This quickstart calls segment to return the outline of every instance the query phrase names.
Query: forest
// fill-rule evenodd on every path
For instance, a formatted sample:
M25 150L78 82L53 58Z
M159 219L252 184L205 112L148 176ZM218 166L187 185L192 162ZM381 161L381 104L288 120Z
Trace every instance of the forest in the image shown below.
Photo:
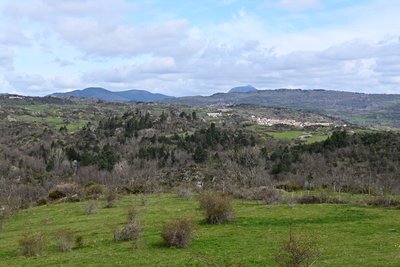
M170 192L179 187L193 188L197 186L227 192L244 197L245 193L261 187L268 187L290 191L321 189L354 194L385 195L400 194L399 170L400 152L400 134L395 131L383 131L350 126L310 127L304 132L325 131L325 140L305 142L298 139L276 138L270 133L295 131L288 126L273 126L255 130L243 116L258 110L248 106L239 106L235 112L216 119L209 118L201 108L173 105L146 104L114 106L107 104L100 108L107 109L106 113L87 111L87 123L73 131L67 120L59 124L45 124L34 121L3 121L1 125L0 150L0 202L15 209L29 206L41 199L45 199L61 184L74 184L82 188L91 183L97 183L119 192L132 193ZM78 116L73 109L66 116ZM275 114L284 114L285 110L274 110ZM314 115L299 115L312 119Z

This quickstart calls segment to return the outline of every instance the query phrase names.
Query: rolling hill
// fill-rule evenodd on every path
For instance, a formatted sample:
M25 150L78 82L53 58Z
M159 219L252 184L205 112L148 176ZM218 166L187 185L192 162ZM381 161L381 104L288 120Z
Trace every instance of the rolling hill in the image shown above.
M106 89L98 87L91 87L81 90L77 90L69 92L63 93L55 93L50 96L63 97L74 97L95 99L112 102L154 102L172 98L172 97L165 95L156 93L152 93L144 90L136 90L138 89L123 91L110 91Z
M338 91L332 91L319 89L315 90L287 89L278 89L276 90L260 90L243 93L219 93L209 96L201 96L183 97L165 100L171 103L206 106L207 105L219 105L224 106L228 105L249 104L272 107L286 108L307 111L316 112L346 120L350 122L365 125L375 125L396 127L400 127L400 95L390 94L369 94Z

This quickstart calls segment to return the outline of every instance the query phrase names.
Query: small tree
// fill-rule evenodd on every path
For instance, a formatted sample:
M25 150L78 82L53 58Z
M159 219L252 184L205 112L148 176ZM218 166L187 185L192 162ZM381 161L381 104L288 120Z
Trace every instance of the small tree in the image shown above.
M282 242L281 246L276 257L276 262L279 266L286 267L292 267L311 266L320 256L320 251L315 240L309 236L301 235L293 235L291 228L289 231L289 239Z
M55 238L57 242L58 250L61 252L67 252L71 250L72 249L75 236L73 232L71 230L67 229L63 230L61 230L55 233Z
M41 254L43 249L44 244L44 240L43 235L35 233L36 234L25 234L20 238L18 242L21 250L22 255L27 256L25 257L37 256Z
M164 227L161 234L162 237L168 246L174 246L178 248L183 248L188 247L191 243L194 236L194 224L192 220L188 218L183 218L185 219L180 219L173 221L166 225Z
M221 224L225 222L233 220L234 216L233 209L233 201L232 197L228 195L223 193L213 192L206 192L201 194L199 200L200 206L205 212L206 217L205 219L207 223L212 224Z

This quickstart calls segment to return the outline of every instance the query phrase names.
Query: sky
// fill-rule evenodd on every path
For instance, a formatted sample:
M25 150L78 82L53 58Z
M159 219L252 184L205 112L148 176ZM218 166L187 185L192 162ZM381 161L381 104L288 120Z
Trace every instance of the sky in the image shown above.
M252 85L259 89L293 88L338 90L371 93L400 93L400 1L396 0L203 0L199 1L181 0L67 0L0 0L0 93L12 93L43 96L55 92L64 92L92 86L99 86L115 91L133 89L142 89L174 96L197 95L208 95L218 92L225 92L234 86Z

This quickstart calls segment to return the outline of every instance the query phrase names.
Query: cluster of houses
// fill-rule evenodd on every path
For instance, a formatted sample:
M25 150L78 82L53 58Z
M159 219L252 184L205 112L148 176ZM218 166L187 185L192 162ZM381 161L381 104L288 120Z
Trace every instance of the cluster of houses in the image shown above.
M261 118L257 117L253 115L252 114L251 118L256 124L261 125L269 126L278 125L286 125L296 127L318 126L331 126L334 124L330 122L303 122L290 119L281 119Z

